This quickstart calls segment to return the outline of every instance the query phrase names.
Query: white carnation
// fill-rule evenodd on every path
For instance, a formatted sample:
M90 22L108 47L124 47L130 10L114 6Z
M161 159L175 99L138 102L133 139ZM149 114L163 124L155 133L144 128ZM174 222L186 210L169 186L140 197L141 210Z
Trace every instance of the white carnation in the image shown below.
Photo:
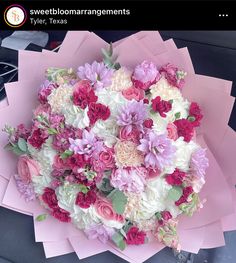
M76 128L83 129L89 126L90 121L88 115L87 116L88 108L87 106L85 110L84 110L72 104L71 105L67 105L63 110L62 108L62 113L65 117L65 123L68 125L70 125Z
M183 99L182 95L179 89L170 85L165 78L161 78L157 83L150 86L150 92L151 94L150 99L154 99L155 97L160 96L162 100L167 100L165 101L173 100L177 100L182 101Z
M96 91L96 95L98 96L98 100L97 102L107 106L109 107L111 113L111 117L116 117L120 108L128 102L128 100L124 98L124 97L120 92L108 90L107 89L103 89L99 91Z
M199 147L194 141L186 142L183 139L185 138L181 137L174 142L172 143L175 145L176 149L176 157L174 162L176 167L177 168L185 172L187 172L189 169L191 157L192 153Z
M100 138L104 140L104 142L107 147L111 147L117 142L118 130L118 126L115 118L110 118L105 121L99 120L97 121L92 129L92 132Z

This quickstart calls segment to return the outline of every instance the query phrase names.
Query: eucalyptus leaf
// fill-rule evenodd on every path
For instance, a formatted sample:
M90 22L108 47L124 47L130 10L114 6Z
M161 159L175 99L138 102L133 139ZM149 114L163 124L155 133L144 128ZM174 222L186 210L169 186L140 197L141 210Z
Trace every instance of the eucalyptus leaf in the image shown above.
M169 190L167 198L170 199L174 201L180 200L178 199L182 196L183 192L183 189L179 186L174 186Z
M121 234L117 232L118 233L116 233L112 236L112 240L115 244L116 246L122 250L124 250L126 246L126 244L124 240L124 237L121 235L123 234Z
M121 233L123 237L127 238L126 231L125 233L124 229L121 228L120 230L120 234Z
M73 156L73 151L67 150L66 150L59 156L63 159L65 159L71 156L72 154Z
M49 128L48 131L49 136L50 135L54 135L58 133L58 131L57 130L53 128Z
M15 154L20 156L21 155L25 154L26 153L21 150L20 149L18 146L19 145L16 145L12 147L12 152Z
M45 220L46 219L48 215L46 214L42 214L36 217L36 221L40 222Z
M27 152L28 149L26 140L22 138L19 138L17 144L19 149L23 152Z
M113 208L117 214L123 214L125 209L125 207L127 203L127 198L123 192L117 189L115 189L107 196L110 200L111 198Z

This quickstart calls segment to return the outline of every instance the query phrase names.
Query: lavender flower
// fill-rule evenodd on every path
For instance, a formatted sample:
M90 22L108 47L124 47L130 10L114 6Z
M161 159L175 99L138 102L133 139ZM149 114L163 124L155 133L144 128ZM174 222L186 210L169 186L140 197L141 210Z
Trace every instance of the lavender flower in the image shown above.
M209 165L208 159L206 156L206 149L199 148L199 149L192 153L190 163L190 168L193 173L198 177L200 178L204 178L205 173L206 169Z
M94 239L98 238L102 243L106 243L109 239L115 232L115 230L114 229L101 224L96 224L92 225L88 228L84 230L85 234L87 235L88 239Z
M77 73L80 79L87 79L91 81L94 88L96 89L100 89L108 86L111 85L111 78L113 74L114 70L106 67L104 63L103 62L99 63L96 61L94 61L91 65L87 63L83 66L80 66Z
M147 166L153 168L153 169L157 168L161 170L167 165L171 165L172 164L176 148L171 144L171 140L166 137L166 135L157 135L155 132L151 131L146 136L146 137L140 140L141 144L137 147L137 149L145 153L145 157L144 161Z
M159 73L155 64L151 62L145 61L142 62L142 63L136 66L134 70L133 77L134 79L142 82L143 83L152 82L158 77L159 80L160 73Z
M27 202L32 201L33 201L37 198L36 197L33 186L30 182L30 184L28 184L22 181L20 177L18 176L20 175L15 175L14 178L15 176L16 185L18 190Z
M93 155L95 155L103 150L103 143L100 141L98 141L94 134L90 131L84 130L82 135L82 139L75 139L69 138L70 146L70 148L69 149L74 152L80 154L84 154L89 156L90 157Z
M146 169L142 167L137 168L125 169L120 168L120 169L113 170L110 181L111 185L117 188L121 191L125 191L139 194L140 193L144 191L145 181L145 177L147 173Z
M147 106L141 101L140 101L133 100L129 102L124 106L122 107L117 117L117 124L120 126L125 126L127 134L128 132L129 134L132 130L132 126L135 125L138 129L142 130L142 126L143 122L147 117Z

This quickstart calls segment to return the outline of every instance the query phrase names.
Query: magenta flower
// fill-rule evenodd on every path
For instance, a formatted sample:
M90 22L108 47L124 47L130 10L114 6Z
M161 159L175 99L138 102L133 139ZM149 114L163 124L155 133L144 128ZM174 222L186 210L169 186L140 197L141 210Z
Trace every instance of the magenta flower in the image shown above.
M141 151L145 154L145 158L144 161L146 165L146 166L150 167L154 169L156 168L162 170L165 166L170 165L172 164L174 156L176 150L175 147L171 144L171 140L166 137L166 135L157 135L155 132L151 131L144 138L140 140L141 144L136 148Z
M138 101L133 100L129 102L124 106L122 107L117 117L117 124L120 126L125 126L127 134L128 132L129 134L132 130L132 126L136 126L139 130L142 130L142 125L144 121L147 117L147 106L141 101L138 102Z
M52 90L58 87L56 83L48 81L49 80L45 80L43 84L40 86L40 90L38 94L38 98L40 103L43 104L47 103L47 97L51 94Z
M75 153L82 154L84 154L90 157L93 155L97 154L103 150L103 144L102 142L97 140L96 136L90 131L84 130L81 139L75 139L69 138L70 146L70 148L69 149Z
M198 177L200 178L204 178L205 173L207 168L209 165L208 159L206 156L206 149L199 148L191 155L190 168L193 173Z
M90 226L86 229L84 231L88 238L89 239L99 239L102 243L106 243L115 232L115 230L113 228L105 226L106 225L99 224L95 224Z
M113 74L114 70L106 67L106 66L103 62L97 63L99 62L95 61L91 64L86 63L84 66L80 66L77 73L80 79L87 79L91 81L92 82L92 86L96 89L100 89L109 86L111 83L111 78Z

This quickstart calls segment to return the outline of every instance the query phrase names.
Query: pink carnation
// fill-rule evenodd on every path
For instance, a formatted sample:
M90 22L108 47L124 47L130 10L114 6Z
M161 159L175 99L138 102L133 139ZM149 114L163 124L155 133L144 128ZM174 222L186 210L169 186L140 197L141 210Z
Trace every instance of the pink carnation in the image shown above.
M126 127L121 127L119 133L119 138L122 140L127 141L131 141L135 143L138 143L140 138L140 132L138 128L134 126L133 126L131 131L130 133Z
M127 89L122 91L122 95L127 99L130 100L135 99L133 100L139 101L143 99L144 99L145 94L144 90L133 87L131 87Z

